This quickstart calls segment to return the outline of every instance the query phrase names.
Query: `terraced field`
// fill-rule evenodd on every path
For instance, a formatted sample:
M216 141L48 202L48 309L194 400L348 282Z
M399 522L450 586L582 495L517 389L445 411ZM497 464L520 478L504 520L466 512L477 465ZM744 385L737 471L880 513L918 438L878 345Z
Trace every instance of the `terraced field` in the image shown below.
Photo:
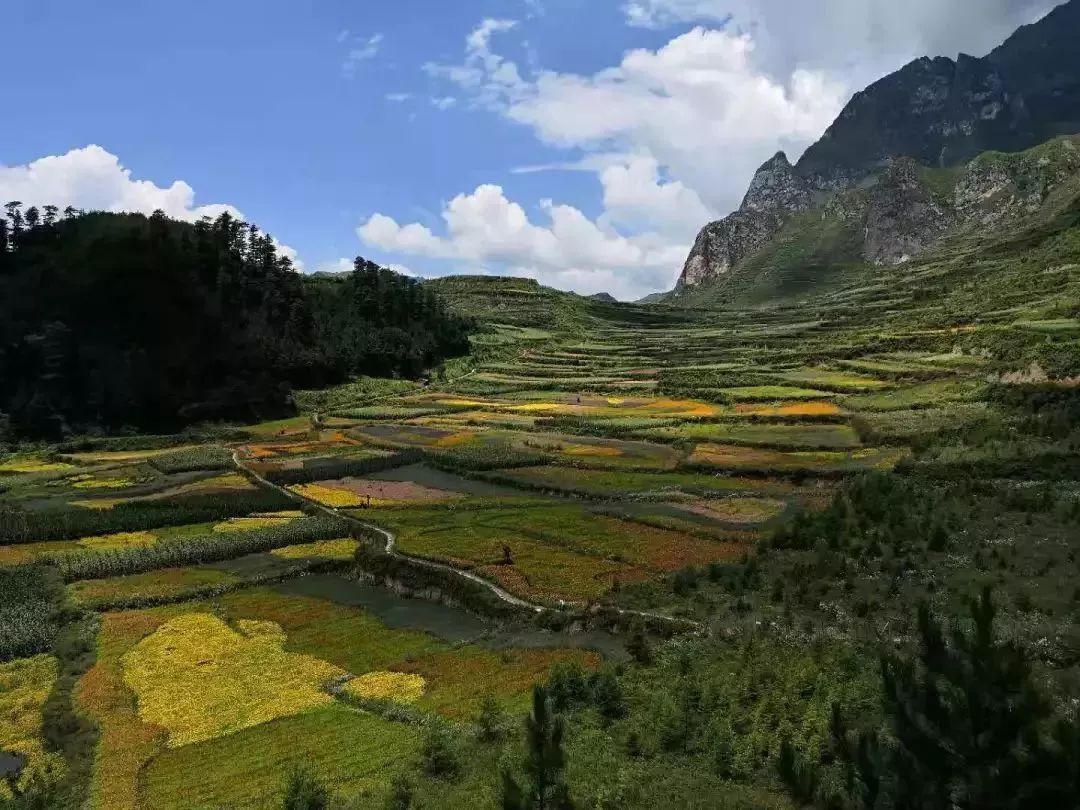
M1023 367L983 349L986 335L1035 334L1040 348L1076 334L1068 318L1020 318L1006 324L945 326L931 304L871 327L865 315L892 306L880 288L869 286L823 298L812 321L799 307L727 312L720 328L711 313L585 303L548 321L529 313L529 296L515 300L516 321L491 325L475 338L474 353L429 385L355 383L334 391L302 393L302 416L211 435L100 440L7 456L0 463L0 584L11 597L0 608L1 753L18 763L20 778L66 779L81 760L50 751L42 728L52 683L98 731L80 738L92 808L263 807L280 791L283 770L301 754L334 791L367 807L384 807L396 777L413 769L432 722L464 734L477 722L485 694L511 715L525 712L531 687L568 661L593 671L620 655L621 641L541 629L554 616L586 624L600 614L623 626L641 618L676 630L696 610L664 589L707 572L718 581L801 516L832 508L834 494L859 475L913 464L942 473L974 459L992 471L1015 450L916 452L926 441L983 424L994 407L986 391ZM57 661L63 616L77 616L89 653ZM386 592L384 583L420 596L450 598L472 613ZM513 628L497 649L489 643L495 617ZM1035 452L1038 459L1057 458L1050 443ZM388 608L364 587L394 601ZM430 609L457 611L434 619Z

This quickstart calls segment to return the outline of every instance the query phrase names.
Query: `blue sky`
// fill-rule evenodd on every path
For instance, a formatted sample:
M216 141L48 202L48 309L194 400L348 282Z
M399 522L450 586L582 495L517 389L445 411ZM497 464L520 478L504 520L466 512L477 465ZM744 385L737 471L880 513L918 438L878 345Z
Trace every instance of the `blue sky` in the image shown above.
M0 197L119 210L162 209L188 219L229 206L278 237L308 270L337 268L357 254L422 275L468 272L511 273L587 293L608 290L626 299L671 286L700 225L735 208L755 167L781 147L796 157L829 123L853 90L918 54L984 50L1052 5L1044 0L990 0L973 15L962 2L912 0L901 13L880 0L504 0L349 2L342 0L189 0L184 2L39 0L7 6L0 36L8 126L0 128Z

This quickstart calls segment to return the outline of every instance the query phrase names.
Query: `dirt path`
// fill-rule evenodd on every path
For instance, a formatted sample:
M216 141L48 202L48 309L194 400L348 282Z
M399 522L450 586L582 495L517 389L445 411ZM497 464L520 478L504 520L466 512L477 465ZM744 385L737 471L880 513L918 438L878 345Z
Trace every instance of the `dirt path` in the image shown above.
M492 582L470 571L406 554L396 549L396 536L385 528L363 521L344 513L340 509L323 504L272 482L246 465L241 458L240 449L236 447L231 454L233 462L240 472L264 487L274 490L293 500L310 506L327 515L384 538L386 553L420 567L448 573L469 580L486 588L503 602L538 614L556 609L532 603L515 596ZM661 614L621 609L612 609L620 616L636 617L676 624L700 627L698 623L676 619Z

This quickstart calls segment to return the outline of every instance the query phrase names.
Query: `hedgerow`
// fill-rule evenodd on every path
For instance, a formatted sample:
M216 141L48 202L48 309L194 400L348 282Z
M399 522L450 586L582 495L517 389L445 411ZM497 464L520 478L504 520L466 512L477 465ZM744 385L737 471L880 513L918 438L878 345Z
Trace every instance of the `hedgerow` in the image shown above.
M223 446L207 446L180 450L154 457L149 460L149 464L165 474L207 470L220 470L231 469L233 465L231 452Z
M46 557L47 561L56 567L66 582L134 574L158 569L209 563L267 551L284 546L337 538L348 533L348 526L342 521L321 515L280 526L268 527L260 530L231 533L220 533L165 542L149 547L121 549L96 553L59 554Z
M239 492L228 495L201 495L172 499L120 503L110 509L97 510L73 508L27 511L11 506L0 508L0 535L6 543L13 544L77 539L81 537L140 531L162 527L215 521L256 512L273 512L293 508L293 501L276 491L260 489L247 492Z
M303 484L349 477L357 477L418 463L426 457L422 450L405 450L392 455L361 458L339 458L299 469L274 470L266 474L266 479L280 486Z

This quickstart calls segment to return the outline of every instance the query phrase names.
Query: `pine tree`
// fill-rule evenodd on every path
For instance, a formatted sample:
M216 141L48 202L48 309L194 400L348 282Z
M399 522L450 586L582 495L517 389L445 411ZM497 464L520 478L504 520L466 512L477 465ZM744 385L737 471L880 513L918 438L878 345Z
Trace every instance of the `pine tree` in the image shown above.
M572 810L573 805L565 779L565 755L563 744L565 725L562 717L554 714L545 687L538 686L534 689L532 713L526 722L526 742L527 746L526 767L527 783L522 786L508 769L502 772L502 807L506 810Z
M892 730L883 740L875 733L863 732L855 740L834 720L834 737L839 737L838 754L849 770L849 792L855 807L872 808L885 805L901 809L952 810L956 808L1075 808L1080 790L1080 723L1060 718L1050 724L1051 708L1035 687L1024 651L1014 643L997 641L994 634L995 607L988 587L971 605L973 632L966 632L957 627L947 633L925 604L918 609L919 653L914 661L887 654L882 661L885 710ZM796 795L808 786L788 757L786 761L788 781Z

